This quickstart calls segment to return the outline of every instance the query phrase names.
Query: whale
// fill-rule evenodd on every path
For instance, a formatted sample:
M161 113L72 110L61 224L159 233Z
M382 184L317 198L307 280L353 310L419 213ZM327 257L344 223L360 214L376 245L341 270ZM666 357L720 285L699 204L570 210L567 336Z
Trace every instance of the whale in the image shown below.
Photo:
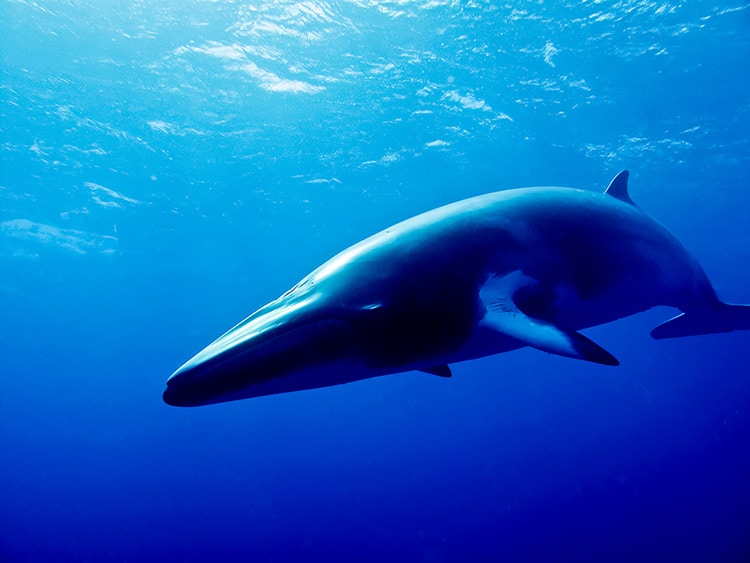
M661 306L674 307L680 313L652 330L655 340L750 329L750 306L727 304L720 300L700 265L669 230L647 215L633 202L628 191L628 170L616 175L604 192L562 187L538 187L510 189L466 199L410 218L364 240L334 256L278 298L257 310L186 362L169 377L162 399L170 406L197 406L325 387L402 372L419 371L441 377L451 377L453 364L527 347L556 355L613 367L619 363L615 356L580 331Z

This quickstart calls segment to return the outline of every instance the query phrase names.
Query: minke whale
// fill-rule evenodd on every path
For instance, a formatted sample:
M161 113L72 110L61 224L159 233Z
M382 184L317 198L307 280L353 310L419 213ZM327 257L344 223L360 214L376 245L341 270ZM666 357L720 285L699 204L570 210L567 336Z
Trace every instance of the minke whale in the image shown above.
M616 357L579 331L666 304L682 312L653 329L650 335L659 339L750 329L750 306L725 304L717 296L702 268L670 231L644 213L628 196L628 171L619 172L604 193L571 188L541 187L515 189L474 197L421 214L382 231L336 255L274 301L262 307L190 359L169 377L162 399L171 406L196 406L341 384L384 375L416 370L442 377L451 377L450 365L527 346L553 354L611 366L619 365Z

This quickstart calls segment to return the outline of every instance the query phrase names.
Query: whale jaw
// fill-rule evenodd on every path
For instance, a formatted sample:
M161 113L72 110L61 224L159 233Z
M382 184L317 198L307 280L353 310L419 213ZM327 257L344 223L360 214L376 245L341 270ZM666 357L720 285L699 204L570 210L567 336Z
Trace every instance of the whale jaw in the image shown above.
M327 386L351 380L351 373L363 370L352 357L357 355L356 332L350 321L337 318L336 311L325 307L316 294L291 292L260 309L220 337L179 368L169 378L162 398L167 404L175 406L198 406L291 391Z

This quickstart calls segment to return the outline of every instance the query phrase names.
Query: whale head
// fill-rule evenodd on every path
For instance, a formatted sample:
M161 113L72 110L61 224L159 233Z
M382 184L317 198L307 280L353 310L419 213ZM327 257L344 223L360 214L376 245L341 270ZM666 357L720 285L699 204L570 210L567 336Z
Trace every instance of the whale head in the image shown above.
M324 303L320 293L301 290L293 290L259 310L224 334L176 370L169 378L163 396L165 403L175 406L199 406L320 386L320 377L324 375L335 386L351 370L362 371L363 366L358 365L354 323Z
M162 399L168 404L176 406L197 406L294 391L330 386L413 369L444 375L450 371L436 352L454 352L468 336L476 320L475 271L468 267L445 270L430 256L419 261L409 250L422 240L407 233L406 244L394 244L399 231L390 229L358 244L333 257L276 300L261 308L212 343L175 371L168 380ZM402 256L404 246L409 256Z

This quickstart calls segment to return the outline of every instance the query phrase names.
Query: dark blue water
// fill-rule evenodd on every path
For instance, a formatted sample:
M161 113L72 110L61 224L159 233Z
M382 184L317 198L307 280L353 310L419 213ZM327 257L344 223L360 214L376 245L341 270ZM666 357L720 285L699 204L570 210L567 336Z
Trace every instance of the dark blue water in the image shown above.
M320 1L251 3L195 0L83 2L0 0L0 561L730 561L750 561L750 334L737 333L655 342L647 333L674 312L662 308L586 332L621 360L620 368L605 368L528 349L455 366L452 380L414 372L324 389L193 409L170 408L160 401L166 378L175 368L254 309L279 295L329 256L381 228L435 206L488 191L530 185L558 185L600 190L622 168L631 169L631 194L643 209L671 228L700 260L724 300L750 303L750 140L750 5L742 0L673 3L642 0L568 2Z

